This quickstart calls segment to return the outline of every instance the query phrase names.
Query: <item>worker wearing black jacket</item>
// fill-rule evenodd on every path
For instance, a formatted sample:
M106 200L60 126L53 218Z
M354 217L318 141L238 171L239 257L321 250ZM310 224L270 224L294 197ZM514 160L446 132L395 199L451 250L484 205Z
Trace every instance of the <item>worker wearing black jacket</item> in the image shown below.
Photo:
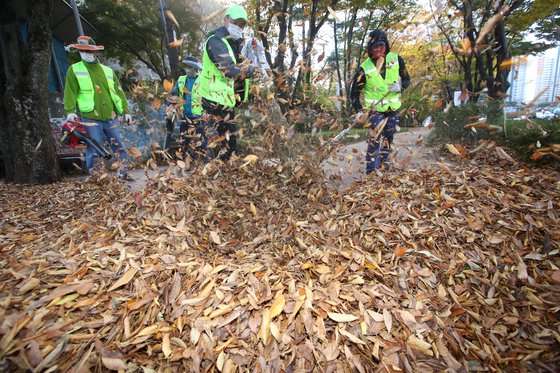
M200 95L206 119L214 124L219 135L223 137L223 142L225 149L219 157L226 162L237 149L237 128L234 118L234 108L247 100L249 92L249 79L256 73L249 61L244 61L241 53L243 38L243 29L247 23L247 13L240 5L233 5L228 9L224 19L225 25L213 31L208 38L204 48L202 73L200 77Z
M390 168L389 155L399 119L398 110L402 104L400 99L402 91L410 85L410 78L403 59L395 53L390 52L390 46L385 32L377 29L370 33L368 44L368 58L364 61L353 79L350 97L354 109L357 113L357 121L369 121L370 135L366 156L366 173L370 173L376 168ZM360 101L360 95L363 90L366 107L365 111ZM378 125L382 125L387 118L384 129L379 133Z

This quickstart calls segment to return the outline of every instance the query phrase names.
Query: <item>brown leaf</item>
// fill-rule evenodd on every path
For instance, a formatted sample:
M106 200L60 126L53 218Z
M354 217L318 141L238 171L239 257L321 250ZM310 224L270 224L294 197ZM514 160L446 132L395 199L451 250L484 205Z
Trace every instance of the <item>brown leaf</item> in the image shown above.
M112 285L108 290L108 291L112 291L116 289L129 283L135 275L138 269L134 268L130 268L127 272Z

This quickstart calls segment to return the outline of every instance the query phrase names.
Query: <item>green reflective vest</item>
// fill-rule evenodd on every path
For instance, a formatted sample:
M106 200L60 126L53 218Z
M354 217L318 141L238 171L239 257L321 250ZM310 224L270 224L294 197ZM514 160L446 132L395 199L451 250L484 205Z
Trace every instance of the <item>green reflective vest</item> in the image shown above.
M177 83L178 94L180 98L184 99L185 95L184 88L186 84L187 75L183 75L178 78Z
M401 107L400 93L390 93L387 86L399 81L399 71L398 54L390 52L386 56L386 69L385 78L382 77L371 58L367 58L367 60L363 62L361 66L365 73L366 77L366 83L363 91L366 105L368 109L374 104L376 112L385 112L389 109L396 110Z
M203 57L203 66L202 73L200 76L200 85L199 94L206 99L224 106L232 108L236 106L236 101L241 101L241 99L236 97L234 85L236 80L227 78L215 65L211 60L207 52L207 46L209 39L216 36L212 35L206 42ZM229 55L235 65L237 63L237 59L226 38L221 39L227 47ZM244 96L242 101L246 103L249 92L249 79L244 79L245 89Z
M191 113L197 116L201 116L203 111L202 102L202 98L200 94L200 88L201 76L198 76L193 85L192 91L191 94Z
M80 112L85 113L91 112L95 109L94 98L95 91L94 86L84 62L81 61L72 65L72 69L77 79L79 86L79 90L77 96L77 101ZM121 99L117 94L115 89L114 74L112 69L102 64L101 65L106 77L110 95L117 114L123 114L123 104Z

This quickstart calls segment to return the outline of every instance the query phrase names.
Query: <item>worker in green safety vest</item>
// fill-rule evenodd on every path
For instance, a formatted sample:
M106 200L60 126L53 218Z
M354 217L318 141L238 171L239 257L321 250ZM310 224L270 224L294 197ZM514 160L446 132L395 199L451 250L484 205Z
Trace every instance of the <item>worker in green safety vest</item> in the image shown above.
M181 146L184 154L188 154L193 160L198 159L205 161L207 160L206 153L207 137L204 124L200 119L202 112L202 107L200 101L199 91L200 81L200 72L202 69L202 64L194 56L186 56L180 64L185 73L177 79L172 91L172 95L181 98L184 102L182 108L182 115L180 119L180 124Z
M237 149L237 127L235 121L234 108L247 101L249 93L249 79L255 75L255 70L249 61L245 61L241 53L243 38L243 30L248 20L247 13L244 8L238 5L233 5L227 10L223 26L211 32L204 46L203 63L202 73L200 79L199 93L201 97L201 103L205 113L203 117L208 126L213 125L224 144L219 158L226 162Z
M354 110L358 113L356 119L363 122L369 121L370 135L367 148L366 159L366 171L367 175L377 168L390 169L390 154L394 136L399 121L398 110L401 106L401 92L410 85L410 77L407 71L404 60L397 54L390 51L390 46L386 33L377 29L369 33L368 50L368 57L362 64L355 76L352 83L350 97ZM360 92L364 93L365 110L360 101Z
M128 155L120 134L118 124L115 119L118 114L124 116L124 121L130 125L132 121L127 101L117 76L112 69L100 63L97 56L98 52L104 50L103 46L97 45L91 37L85 36L80 36L75 44L71 44L66 48L72 52L76 51L80 53L81 61L72 65L67 71L64 95L64 109L67 116L67 121L74 123L81 121L86 129L90 137L100 144L106 139L109 143L117 159L120 163L118 170L118 175L121 180L129 181L133 180L128 173L127 167L128 163ZM101 156L94 148L88 145L85 158L88 172L92 174L95 164L95 160ZM77 109L80 115L76 114Z

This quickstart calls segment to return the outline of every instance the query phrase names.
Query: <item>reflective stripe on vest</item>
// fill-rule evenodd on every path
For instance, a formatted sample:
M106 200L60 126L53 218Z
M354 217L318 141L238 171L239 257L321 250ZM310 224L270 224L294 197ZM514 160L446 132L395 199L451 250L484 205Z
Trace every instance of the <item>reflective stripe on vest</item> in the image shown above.
M77 79L79 86L79 90L77 96L77 101L80 112L85 113L92 112L95 108L94 95L95 93L92 80L84 62L81 61L72 65L73 72ZM114 74L112 69L106 66L101 64L109 88L109 92L117 114L123 114L123 104L115 89Z
M200 87L199 92L201 96L210 101L215 102L221 105L232 108L236 106L236 101L241 101L241 97L236 97L235 90L235 80L227 78L215 65L211 60L207 52L208 42L215 35L211 35L207 40L205 44L203 56L203 68L200 77ZM234 64L237 64L237 59L226 38L221 38L228 50L229 55ZM245 89L243 102L247 101L249 90L249 79L244 79Z
M386 66L385 79L379 73L373 61L369 58L363 62L361 66L365 73L366 77L366 83L364 89L364 96L365 102L368 108L374 105L377 112L385 112L389 109L396 110L401 107L400 93L392 93L388 91L388 86L399 81L399 71L398 54L390 52L386 56Z

